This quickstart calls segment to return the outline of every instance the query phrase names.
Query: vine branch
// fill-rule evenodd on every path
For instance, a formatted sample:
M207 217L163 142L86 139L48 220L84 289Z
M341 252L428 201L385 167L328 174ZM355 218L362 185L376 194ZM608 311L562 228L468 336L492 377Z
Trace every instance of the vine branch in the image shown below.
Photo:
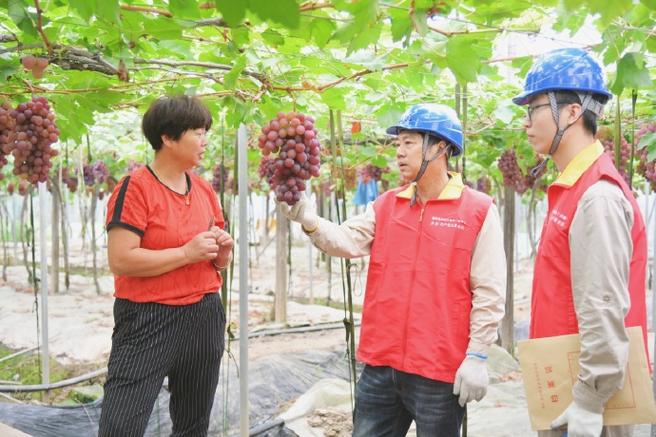
M52 54L52 47L50 42L47 37L47 36L43 30L42 9L41 9L39 0L34 0L35 7L37 12L37 30L44 42L45 46L47 50L50 55Z

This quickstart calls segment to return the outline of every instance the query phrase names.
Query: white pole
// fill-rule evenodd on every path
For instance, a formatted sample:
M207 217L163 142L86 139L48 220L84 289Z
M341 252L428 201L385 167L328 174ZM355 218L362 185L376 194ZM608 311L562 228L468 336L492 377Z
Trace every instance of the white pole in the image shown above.
M652 330L655 334L654 345L654 355L656 355L656 215L654 218L654 240L652 243L652 263L651 276L652 298ZM656 424L651 424L651 437L656 437ZM653 383L652 388L655 398L656 396L656 377L652 379ZM649 226L649 220L652 216L648 210L647 215L647 226ZM653 196L653 193L648 195L649 196ZM655 201L654 205L656 205Z
M308 265L310 268L310 305L314 305L314 290L312 282L312 278L313 274L312 269L312 243L308 240ZM305 192L309 194L308 198L308 202L314 202L316 205L316 200L312 195L312 186L309 179L305 184Z
M239 205L239 293L239 339L240 345L239 349L240 375L240 436L249 437L248 371L248 252L248 212L247 205L248 197L247 150L247 130L245 125L241 124L238 130L238 183Z
M48 334L48 275L47 260L46 231L47 223L46 214L48 210L47 205L47 191L45 183L38 183L39 195L39 222L40 252L40 267L41 315L41 350L42 384L50 384ZM44 395L44 400L48 401L48 392L46 391Z

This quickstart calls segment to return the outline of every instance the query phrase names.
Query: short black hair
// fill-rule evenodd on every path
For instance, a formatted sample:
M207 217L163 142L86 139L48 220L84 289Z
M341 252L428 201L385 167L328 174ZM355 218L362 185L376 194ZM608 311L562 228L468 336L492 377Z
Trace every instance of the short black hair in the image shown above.
M559 104L567 104L576 103L580 105L582 103L578 95L572 91L561 90L554 92L556 101ZM593 112L587 109L582 116L585 129L594 135L597 133L597 115ZM592 98L597 101L603 104L609 99L605 96L593 93Z
M154 101L144 115L142 122L142 131L154 150L159 151L162 145L162 134L176 141L188 130L203 128L209 130L212 124L212 118L210 113L206 106L196 97L184 95L178 95L169 97L161 97Z

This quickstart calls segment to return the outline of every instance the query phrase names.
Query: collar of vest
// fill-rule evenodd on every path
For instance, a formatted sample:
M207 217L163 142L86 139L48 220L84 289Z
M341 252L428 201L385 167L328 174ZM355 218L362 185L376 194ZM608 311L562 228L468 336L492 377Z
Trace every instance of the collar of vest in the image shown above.
M598 139L593 143L582 150L576 155L554 182L556 184L567 187L571 187L579 180L581 176L604 152L604 148Z
M449 177L449 181L440 194L437 200L452 200L460 198L465 185L460 174L455 172L448 172ZM416 182L412 182L403 190L397 193L396 197L407 199L411 199L416 189Z

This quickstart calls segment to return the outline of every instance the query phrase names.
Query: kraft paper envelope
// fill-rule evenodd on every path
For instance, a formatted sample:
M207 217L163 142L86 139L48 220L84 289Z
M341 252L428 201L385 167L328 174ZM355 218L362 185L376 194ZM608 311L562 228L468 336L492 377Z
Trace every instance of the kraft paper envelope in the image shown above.
M572 388L579 371L579 354L580 348L579 335L575 334L522 341L518 343L519 359L522 371L532 429L537 430L550 430L550 423L560 415L572 401ZM610 398L605 407L604 418L604 425L618 425L656 422L656 408L643 340L642 331L639 327L627 328L630 343L629 360L623 388Z

